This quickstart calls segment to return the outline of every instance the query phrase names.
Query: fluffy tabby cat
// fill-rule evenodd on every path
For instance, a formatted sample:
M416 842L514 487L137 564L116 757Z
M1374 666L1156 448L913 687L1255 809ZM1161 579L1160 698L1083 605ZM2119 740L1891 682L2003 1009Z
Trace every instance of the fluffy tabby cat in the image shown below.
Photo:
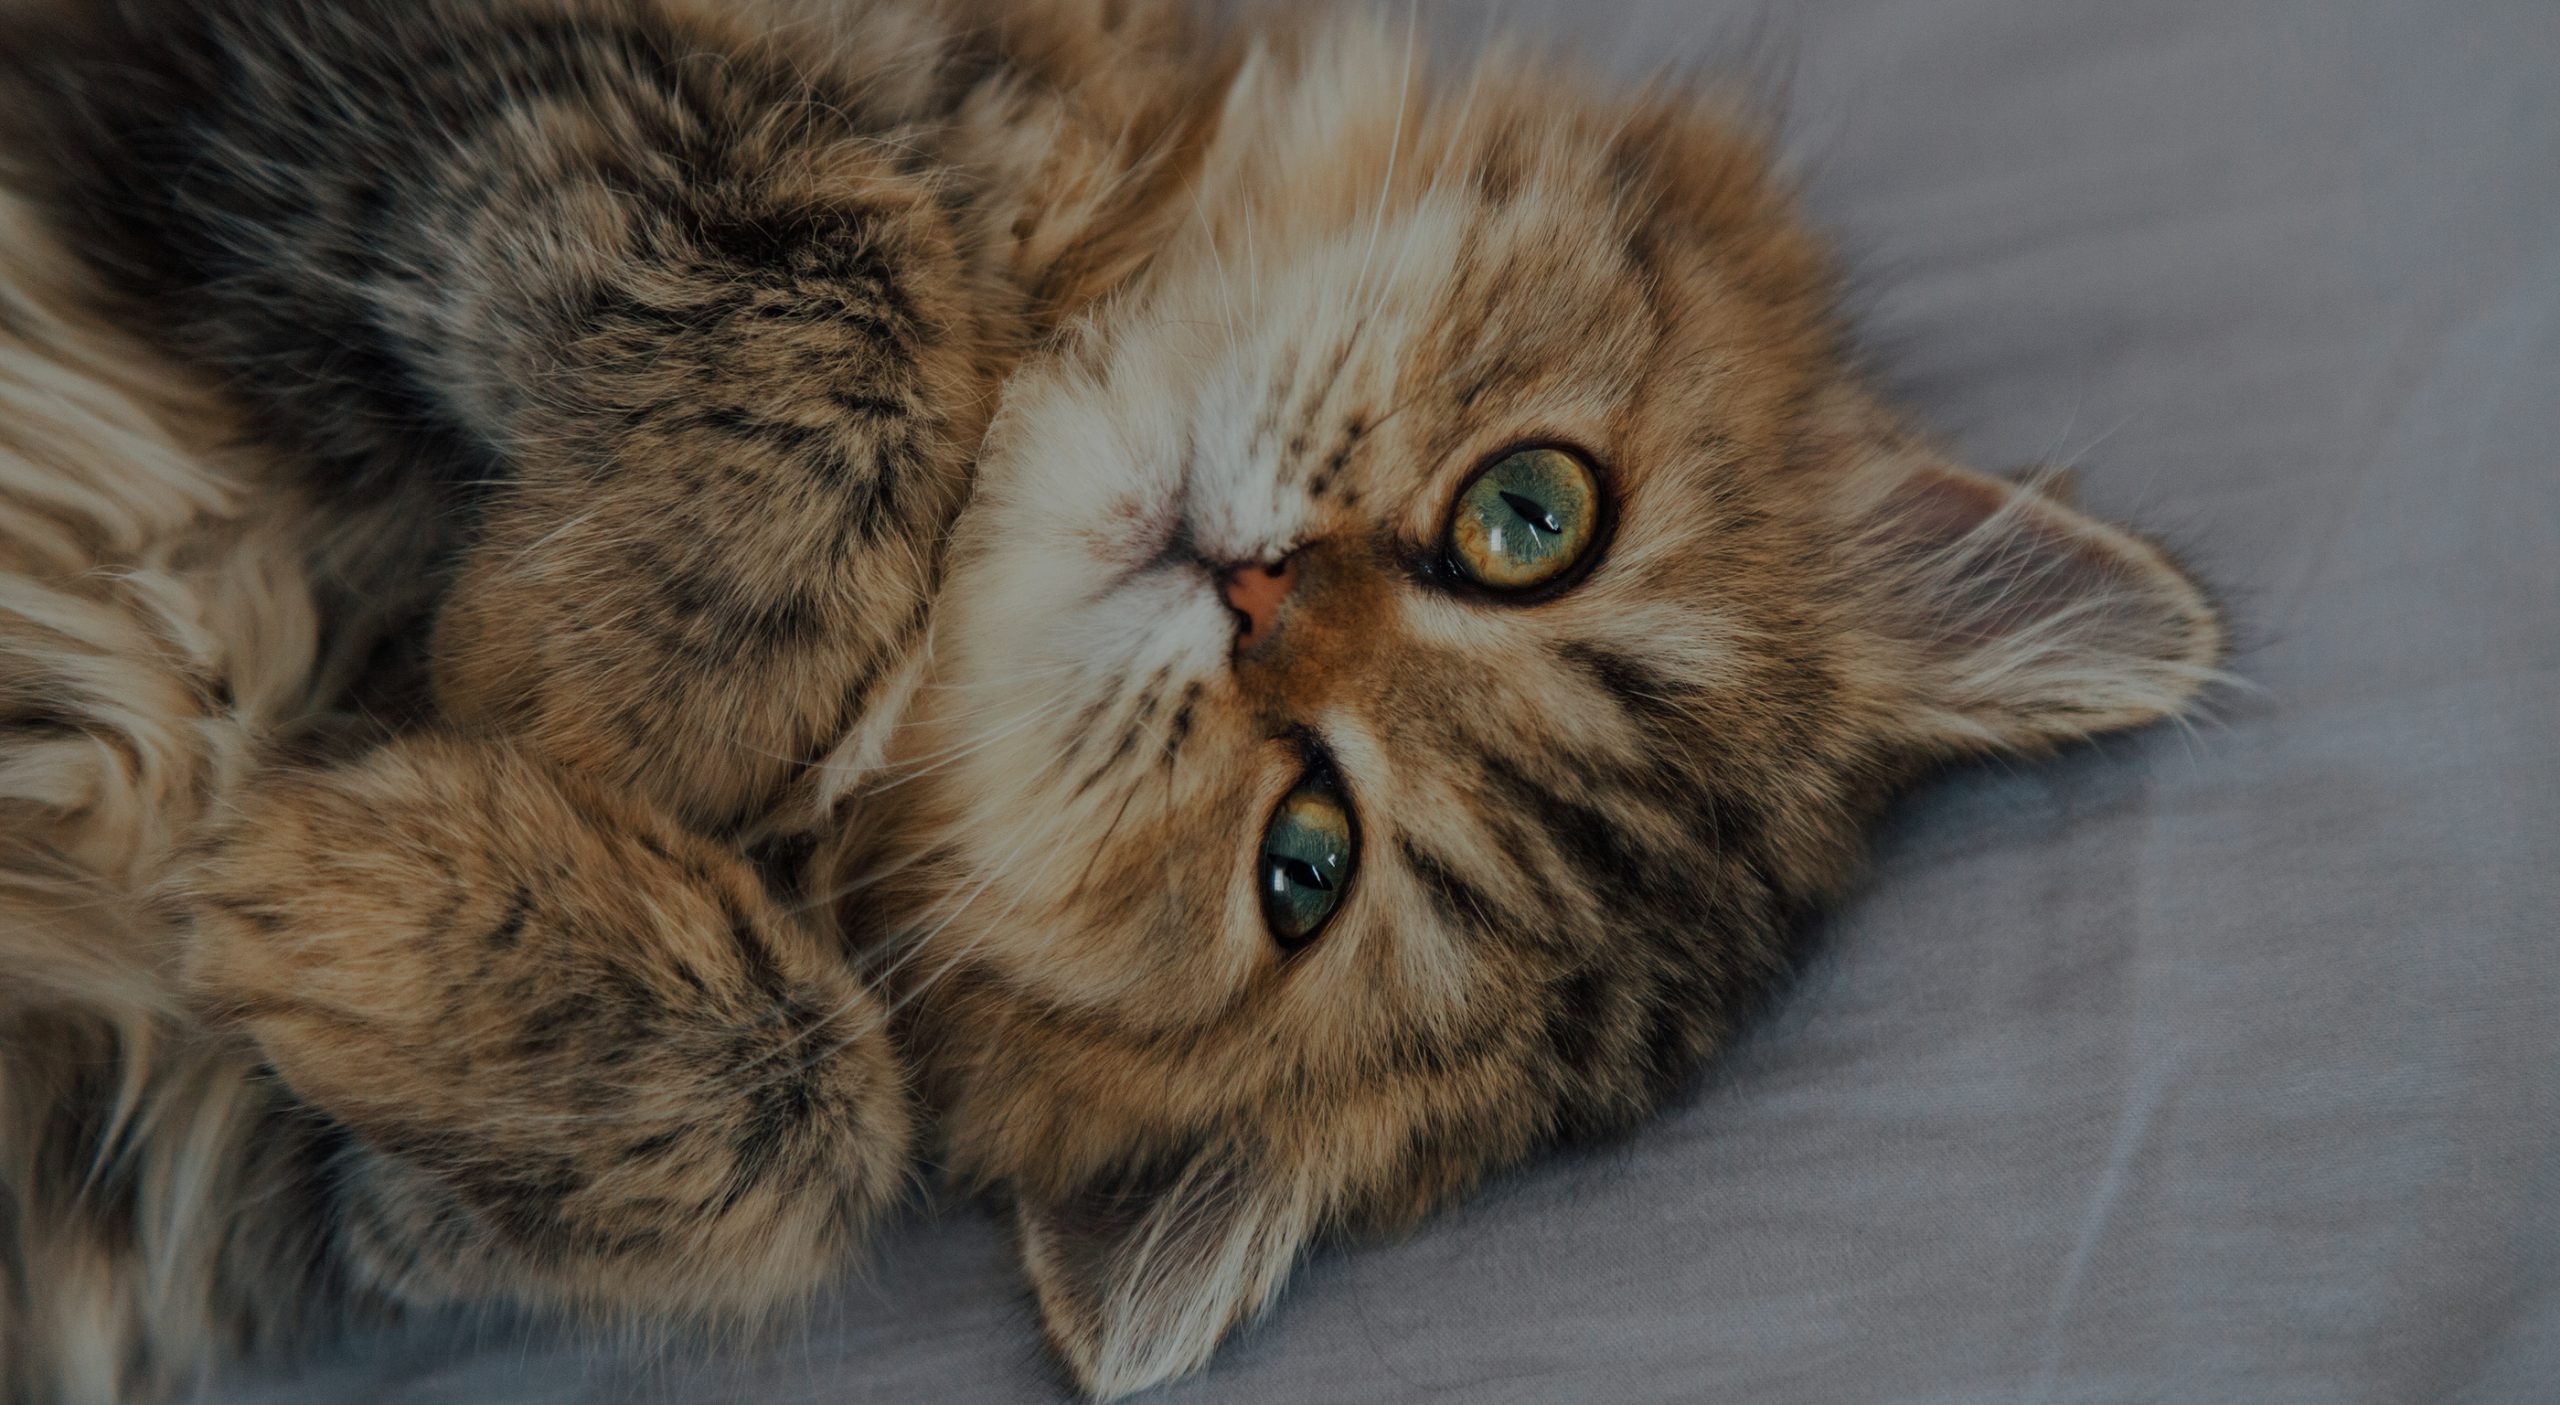
M19 6L0 35L8 181L0 286L0 1353L10 1400L125 1400L358 1311L469 1298L592 1314L738 1322L835 1273L923 1156L1008 1200L1050 1340L1080 1385L1108 1397L1196 1368L1317 1238L1393 1230L1546 1145L1629 1126L1675 1089L1784 967L1800 920L1845 882L1888 795L1949 758L2043 748L2175 713L2211 674L2221 630L2200 592L2157 550L2042 493L1950 465L1896 424L1852 373L1826 262L1748 136L1685 91L1620 95L1503 53L1442 73L1400 27L1354 17L1217 30L1150 0L125 0Z

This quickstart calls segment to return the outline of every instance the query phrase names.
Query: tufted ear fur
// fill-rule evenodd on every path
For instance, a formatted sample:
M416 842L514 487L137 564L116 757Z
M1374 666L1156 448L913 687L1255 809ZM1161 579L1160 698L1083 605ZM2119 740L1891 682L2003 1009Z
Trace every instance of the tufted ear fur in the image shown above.
M1214 1148L1175 1162L1095 1183L1061 1199L1023 1198L1016 1207L1020 1247L1049 1341L1080 1387L1099 1401L1114 1399L1197 1370L1231 1329L1259 1313L1276 1295L1315 1228L1309 1200L1286 1183L1263 1174L1247 1152Z
M1895 445L1848 479L1845 506L1853 524L1854 594L1876 655L1891 677L1901 739L1930 754L2042 748L2163 719L2180 711L2214 678L2225 640L2223 625L2203 590L2159 547L2070 506L2061 476L2015 483L1962 469L1913 446Z

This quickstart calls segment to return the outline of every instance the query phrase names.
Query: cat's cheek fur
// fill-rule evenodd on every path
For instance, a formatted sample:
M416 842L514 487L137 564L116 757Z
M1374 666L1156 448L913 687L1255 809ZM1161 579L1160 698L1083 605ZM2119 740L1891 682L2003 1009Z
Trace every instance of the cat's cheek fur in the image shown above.
M187 983L211 1020L238 1030L292 1092L345 1131L335 1216L358 1279L410 1302L494 1296L540 1307L749 1319L832 1276L904 1185L912 1132L904 1079L875 1002L823 940L774 907L739 858L682 830L646 803L573 776L503 744L422 737L330 770L277 772L248 788L183 885L197 919Z

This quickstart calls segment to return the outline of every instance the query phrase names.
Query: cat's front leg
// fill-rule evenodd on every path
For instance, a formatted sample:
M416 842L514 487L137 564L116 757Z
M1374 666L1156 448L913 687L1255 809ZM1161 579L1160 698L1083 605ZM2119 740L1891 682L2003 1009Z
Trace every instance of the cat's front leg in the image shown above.
M500 743L420 737L331 769L277 771L251 786L210 844L188 890L198 921L189 974L209 1013L246 1033L288 1088L350 1134L336 1210L345 1253L359 1275L405 1301L494 1296L540 1307L738 1317L800 1295L839 1268L906 1178L913 1118L881 1009L831 944L773 903L738 854L687 833L648 805Z
M551 0L350 6L323 0L161 0L151 5L53 7L0 29L0 141L24 153L77 247L184 360L219 372L257 428L329 503L432 490L469 550L437 628L436 696L452 721L517 736L548 756L651 797L685 822L718 833L819 813L800 782L859 724L898 712L998 372L1025 332L969 204L976 179L937 154L973 84L994 81L927 6L846 6L822 25L757 25L754 7Z

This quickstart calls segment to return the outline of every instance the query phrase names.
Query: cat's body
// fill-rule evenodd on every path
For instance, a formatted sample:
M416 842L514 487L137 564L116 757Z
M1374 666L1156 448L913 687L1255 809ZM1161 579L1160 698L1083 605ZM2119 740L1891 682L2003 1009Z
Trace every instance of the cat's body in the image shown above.
M1117 1393L1195 1366L1319 1234L1394 1227L1557 1138L1627 1127L1680 1082L1781 970L1800 918L1852 872L1865 823L1893 789L1949 755L2045 745L2174 710L2220 647L2211 612L2158 554L2051 501L1949 468L1899 433L1848 376L1825 268L1749 144L1683 97L1560 93L1509 59L1441 88L1403 37L1359 21L1230 40L1149 5L445 0L395 7L154 0L1 35L22 192L0 332L0 375L17 401L99 407L4 428L6 617L0 617L1 958L30 975L0 997L0 1381L26 1400L124 1398L353 1306L491 1298L593 1314L736 1321L795 1298L843 1264L929 1140L962 1176L1009 1192L1052 1341L1087 1388Z
M421 621L447 597L541 610L555 598L539 584L451 589L457 547L521 532L537 460L590 531L534 565L610 576L619 641L514 676L568 678L582 660L646 671L645 685L553 694L555 731L611 730L603 749L676 751L667 802L709 826L785 842L824 820L827 753L878 751L861 718L898 716L940 547L1001 367L1131 258L1199 73L1168 71L1177 25L1051 7L996 30L923 7L845 7L794 28L780 12L540 3L433 7L169 7L17 48L63 89L19 111L21 187L49 190L108 275L80 267L17 205L8 368L30 408L84 371L141 384L100 413L151 453L34 415L12 427L13 587L8 1056L4 1366L12 1398L126 1399L368 1299L486 1294L617 1310L752 1317L847 1261L866 1216L905 1179L910 1116L873 1000L769 897L738 856L677 832L647 800L561 788L494 749L424 753L415 795L337 817L359 831L408 813L438 866L387 871L348 915L378 927L411 898L394 971L209 938L273 929L277 892L328 903L327 871L241 781L474 710L454 690L540 634L445 621L440 707L418 696ZM167 916L181 846L225 819L272 854L249 865L276 885L198 896L196 921ZM370 1083L325 1123L273 1087L347 1073L362 1047ZM575 1242L558 1263L436 1240L464 1214L512 1224L488 1243ZM147 349L95 327L104 305L164 336ZM203 1031L207 1006L266 1030L254 1045ZM696 941L653 967L632 929ZM662 353L666 327L693 326L691 363ZM443 1179L405 1189L391 1178L422 1159ZM409 1139L407 1162L371 1158L383 1135ZM62 625L53 597L76 599L97 618Z

